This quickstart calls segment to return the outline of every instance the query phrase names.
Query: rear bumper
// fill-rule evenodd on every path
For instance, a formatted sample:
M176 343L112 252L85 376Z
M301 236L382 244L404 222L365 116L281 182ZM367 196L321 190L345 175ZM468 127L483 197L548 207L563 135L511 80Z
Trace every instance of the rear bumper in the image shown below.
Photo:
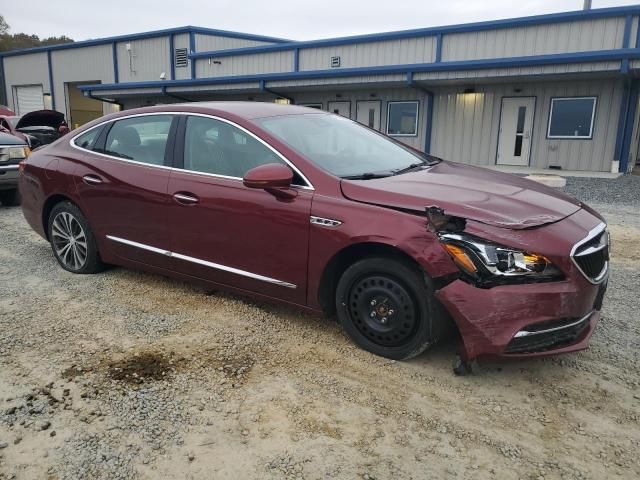
M0 190L8 190L17 188L18 182L18 165L0 165Z
M463 357L470 359L481 357L519 358L544 356L577 351L588 347L590 338L599 320L602 298L606 289L606 281L597 286L580 278L559 282L502 286L489 289L480 289L461 280L456 280L435 294L454 319L460 331L463 344Z

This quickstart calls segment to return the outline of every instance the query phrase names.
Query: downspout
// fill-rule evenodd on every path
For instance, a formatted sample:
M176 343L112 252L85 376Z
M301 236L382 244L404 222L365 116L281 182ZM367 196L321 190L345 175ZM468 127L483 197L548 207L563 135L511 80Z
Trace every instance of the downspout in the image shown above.
M92 99L112 104L117 105L122 109L124 109L124 106L119 102L115 100L108 99L101 97L96 96L89 92L85 91L84 96Z
M166 88L168 87L164 86L163 86L161 90L162 95L179 100L185 102L192 102L195 100L191 100L184 97L167 92Z
M274 91L270 89L265 86L265 82L264 80L260 80L260 91L263 92L269 93L279 98L283 98L289 100L290 104L295 104L295 102L293 98L279 93Z
M408 87L424 92L426 94L427 108L427 112L425 130L425 137L424 152L429 155L431 148L431 141L433 121L433 115L434 93L430 90L425 88L413 81L413 72L407 72L407 77L406 82Z

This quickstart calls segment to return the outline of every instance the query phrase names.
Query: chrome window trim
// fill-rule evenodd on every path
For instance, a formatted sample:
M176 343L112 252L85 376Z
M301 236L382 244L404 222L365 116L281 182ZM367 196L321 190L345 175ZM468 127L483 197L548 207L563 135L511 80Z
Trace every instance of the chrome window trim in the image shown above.
M574 245L570 253L571 260L576 267L585 278L591 283L595 285L600 284L607 277L609 262L605 261L602 271L594 278L589 277L581 268L575 259L575 254L578 248L604 232L606 229L606 223L602 222L597 225L597 226L590 230L588 234L581 240Z
M131 246L159 254L167 256L219 270L235 274L249 278L293 289L298 288L295 284L235 268L220 264L177 253L140 243L133 241L110 235L106 235L106 238L115 242Z
M83 152L86 152L106 158L139 165L146 166L180 172L184 172L199 175L238 181L242 182L243 178L190 170L162 165L157 165L123 158L106 154L83 148L75 144L75 140L79 137L92 130L113 122L138 117L146 116L169 115L201 116L224 122L244 132L264 145L281 159L301 177L307 185L293 185L291 187L308 190L315 190L312 183L308 179L297 167L282 154L272 146L256 135L243 127L229 120L213 115L194 112L179 111L155 112L131 114L103 121L73 136L69 141L69 145L74 148Z
M515 334L514 338L518 338L549 333L573 327L585 322L588 321L594 312L593 311L576 321L569 324L564 325L543 330L533 331L521 330Z

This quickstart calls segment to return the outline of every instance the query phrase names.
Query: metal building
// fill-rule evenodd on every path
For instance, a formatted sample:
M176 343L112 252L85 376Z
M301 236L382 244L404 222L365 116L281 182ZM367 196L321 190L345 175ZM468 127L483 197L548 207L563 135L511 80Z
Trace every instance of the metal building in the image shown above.
M47 106L65 113L72 127L115 109L162 103L225 99L292 102L336 112L398 138L409 145L447 159L485 166L547 168L596 172L630 172L639 156L640 5L467 24L301 42L261 36L193 27L187 27L3 53L0 64L7 104L20 113Z

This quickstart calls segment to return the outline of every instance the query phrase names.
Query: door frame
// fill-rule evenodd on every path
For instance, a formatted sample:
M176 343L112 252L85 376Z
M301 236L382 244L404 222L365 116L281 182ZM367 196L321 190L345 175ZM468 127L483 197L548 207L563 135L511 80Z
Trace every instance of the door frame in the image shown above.
M344 118L352 119L353 110L352 107L352 101L350 100L331 100L327 102L327 110L329 113L333 113L330 106L333 103L348 103L349 105L349 116Z
M531 141L529 142L528 153L528 160L527 165L523 165L523 167L531 167L531 155L533 140L534 135L536 127L536 119L537 99L537 95L516 95L512 96L501 96L499 115L498 122L498 131L495 155L494 161L494 165L499 166L497 162L498 158L500 139L500 132L504 99L530 98L534 98L534 103L532 120L531 133Z
M358 105L362 103L378 103L379 109L379 127L378 129L370 127L372 129L382 133L382 100L378 99L379 100L357 100L356 103L355 121L359 123L358 120ZM367 126L369 125L361 124Z

